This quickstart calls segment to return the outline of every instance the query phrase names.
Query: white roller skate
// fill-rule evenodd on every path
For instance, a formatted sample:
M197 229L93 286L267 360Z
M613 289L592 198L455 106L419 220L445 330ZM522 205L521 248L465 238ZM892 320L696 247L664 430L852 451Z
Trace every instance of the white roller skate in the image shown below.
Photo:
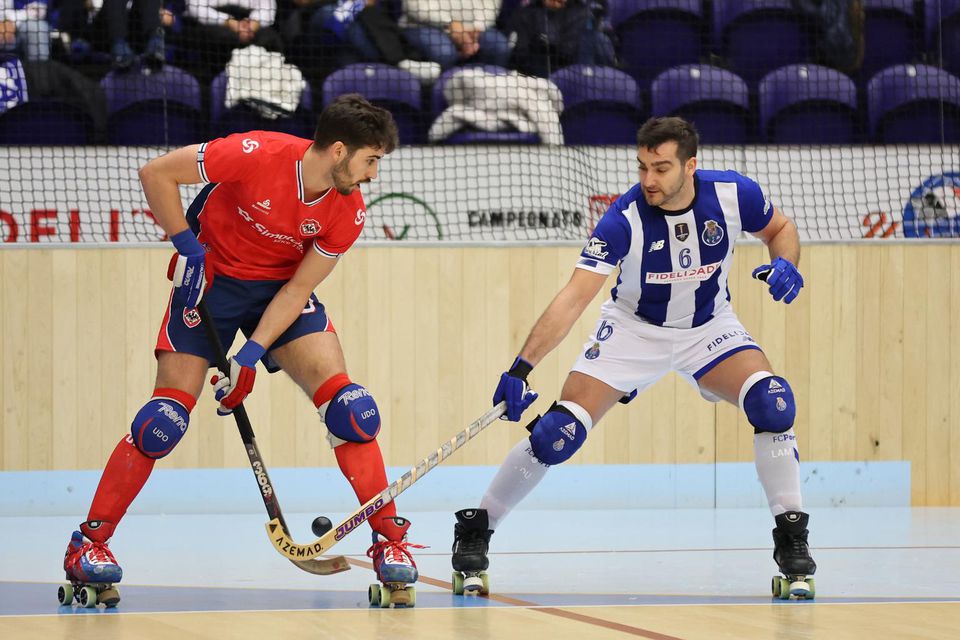
M453 592L458 595L489 594L489 581L486 571L490 563L487 557L490 539L493 533L489 528L488 513L483 509L465 509L455 513L457 521L454 528L454 541L452 549L452 565L454 569L452 576Z
M816 565L809 552L807 524L809 517L806 513L792 511L776 516L776 527L772 532L775 545L773 556L783 575L775 575L772 580L772 597L786 600L793 598L811 600L815 598L815 582L812 576L816 570Z
M409 521L402 517L384 518L379 531L373 531L373 544L367 552L368 557L373 559L375 572L382 584L376 583L370 585L368 592L370 605L383 608L400 606L407 607L414 607L416 602L416 591L412 584L418 580L418 571L409 549L426 547L408 542L406 532L410 525Z
M58 594L60 605L69 605L75 600L83 607L95 607L98 603L110 608L115 607L120 601L119 589L114 585L122 579L122 570L106 543L89 540L80 529L73 533L66 550L63 565L68 582L61 585ZM85 526L91 530L100 526L109 526L112 534L112 525L94 522L81 525L82 530Z

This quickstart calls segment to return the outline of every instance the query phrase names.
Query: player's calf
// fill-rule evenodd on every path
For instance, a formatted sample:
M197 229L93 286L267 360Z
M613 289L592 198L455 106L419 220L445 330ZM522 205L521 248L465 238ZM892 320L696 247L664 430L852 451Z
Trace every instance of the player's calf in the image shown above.
M531 449L536 458L546 465L557 465L571 458L583 444L592 425L592 418L584 408L574 402L562 400L553 404L543 416L538 416L527 428L530 434Z

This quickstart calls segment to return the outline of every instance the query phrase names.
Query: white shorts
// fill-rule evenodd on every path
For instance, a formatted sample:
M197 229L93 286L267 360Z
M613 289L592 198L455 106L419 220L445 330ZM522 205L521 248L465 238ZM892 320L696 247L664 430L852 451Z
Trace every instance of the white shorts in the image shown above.
M743 349L761 349L742 325L729 305L708 322L700 326L686 329L657 326L647 323L608 300L602 307L600 319L594 332L590 336L572 370L591 376L626 394L635 390L642 392L670 371L675 371L698 389L703 397L712 402L718 402L720 398L699 386L698 380L723 360Z

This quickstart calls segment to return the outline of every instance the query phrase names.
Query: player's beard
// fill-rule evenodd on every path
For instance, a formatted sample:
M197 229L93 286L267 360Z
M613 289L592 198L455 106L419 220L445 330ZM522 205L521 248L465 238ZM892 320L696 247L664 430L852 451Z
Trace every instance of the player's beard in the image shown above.
M684 173L681 171L677 182L669 190L661 188L652 198L645 190L644 195L648 205L658 207L672 206L676 207L678 203L673 202L682 191L684 186L685 178Z
M349 163L352 157L352 153L335 165L332 172L332 176L335 189L342 195L350 195L358 185L357 181L352 181L349 170Z

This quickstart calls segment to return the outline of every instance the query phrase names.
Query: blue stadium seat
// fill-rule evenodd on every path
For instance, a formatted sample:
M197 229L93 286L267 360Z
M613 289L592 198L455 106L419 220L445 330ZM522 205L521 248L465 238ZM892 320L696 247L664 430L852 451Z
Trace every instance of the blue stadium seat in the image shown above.
M183 145L199 142L205 136L202 127L198 126L202 119L201 95L198 81L188 73L171 65L165 65L162 71L148 75L137 72L118 73L110 72L100 82L106 94L108 119L108 142L112 144L133 145Z
M716 50L728 59L733 70L751 86L755 85L761 78L774 69L791 64L807 62L810 54L810 43L809 30L803 23L801 16L794 10L791 0L722 0L713 3L713 34Z
M421 86L418 80L408 72L382 63L359 63L349 65L332 73L325 79L322 87L324 108L339 96L348 93L359 93L371 102L387 109L392 113L397 124L401 144L422 144L425 140L424 117L422 109Z
M951 73L960 74L960 0L925 0L925 26L927 46L933 61L940 64Z
M871 132L876 143L960 143L960 79L944 70L926 65L899 65L881 71L868 82L867 89L868 114Z
M647 89L653 77L665 69L679 65L700 62L705 32L703 22L703 0L610 0L610 22L618 34L620 59L623 69L637 80L642 89Z
M625 73L612 68L581 65L571 65L552 74L550 79L560 90L563 96L564 105L561 120L566 144L613 144L630 145L635 144L637 130L642 122L639 91L636 81Z
M760 133L769 142L781 144L849 144L856 141L858 126L856 87L852 79L838 71L817 65L793 65L773 71L761 80L758 91L760 119Z
M749 91L745 81L732 72L707 65L684 65L665 71L654 79L651 90L652 114L656 116L674 115L686 118L694 123L700 134L701 141L708 144L741 144L749 141Z
M914 0L862 0L865 14L864 33L865 47L863 60L859 74L865 80L869 80L880 70L895 65L917 61L920 52L918 47L919 23L914 11Z
M226 136L232 133L254 130L264 130L277 131L299 136L312 138L315 126L313 110L312 90L308 82L301 96L297 112L290 117L273 119L264 118L252 109L239 104L227 109L225 101L228 78L226 72L222 72L211 81L210 94L210 137Z
M55 100L44 99L28 101L0 114L0 145L84 145L92 142L91 133L94 128L94 124L88 113L79 106L69 103Z

